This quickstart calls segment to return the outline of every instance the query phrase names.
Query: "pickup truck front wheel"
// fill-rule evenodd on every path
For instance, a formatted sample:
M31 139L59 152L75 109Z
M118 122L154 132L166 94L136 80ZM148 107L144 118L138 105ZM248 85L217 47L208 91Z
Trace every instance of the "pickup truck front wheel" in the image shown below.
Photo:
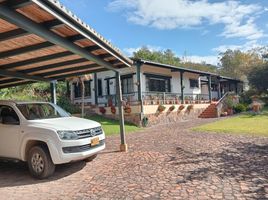
M39 179L43 179L47 178L53 174L55 170L55 166L53 162L52 161L50 154L47 148L39 146L35 146L31 148L28 155L28 161L27 159L29 170L32 176Z

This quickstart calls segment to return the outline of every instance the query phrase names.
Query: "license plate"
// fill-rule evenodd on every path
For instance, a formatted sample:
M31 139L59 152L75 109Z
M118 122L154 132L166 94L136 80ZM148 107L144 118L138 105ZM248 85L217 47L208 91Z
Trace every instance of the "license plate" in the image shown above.
M100 140L99 142L99 138L95 138L91 140L91 146L95 146L99 144Z

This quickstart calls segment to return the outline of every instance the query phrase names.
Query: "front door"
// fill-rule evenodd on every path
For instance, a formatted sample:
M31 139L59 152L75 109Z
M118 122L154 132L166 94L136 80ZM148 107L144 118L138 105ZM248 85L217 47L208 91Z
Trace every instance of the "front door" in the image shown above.
M19 144L20 138L20 122L18 116L14 110L14 109L8 106L2 105L0 105L0 157L8 158L12 158L19 159L20 157L19 151L20 143Z

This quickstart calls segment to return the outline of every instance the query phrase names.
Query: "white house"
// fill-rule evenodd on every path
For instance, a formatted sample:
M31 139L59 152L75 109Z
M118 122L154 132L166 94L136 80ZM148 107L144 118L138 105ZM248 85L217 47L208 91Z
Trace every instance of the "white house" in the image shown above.
M191 103L206 103L220 99L225 93L231 91L237 93L241 92L243 89L242 82L239 80L221 76L220 75L208 72L195 70L162 64L144 60L135 60L135 64L129 68L123 68L120 70L121 74L121 84L124 101L131 105L138 105L142 101L142 105L163 104L170 103L174 104ZM115 72L109 71L94 73L93 79L85 82L85 102L90 105L106 106L111 105L111 101L115 106L116 102L116 89ZM81 103L81 86L74 82L71 86L71 99L73 103Z

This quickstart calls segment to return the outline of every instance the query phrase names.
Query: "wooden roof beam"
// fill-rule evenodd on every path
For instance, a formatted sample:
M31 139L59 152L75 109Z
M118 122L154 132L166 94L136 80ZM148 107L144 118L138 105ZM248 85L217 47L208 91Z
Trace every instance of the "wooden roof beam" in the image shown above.
M45 39L50 42L56 45L58 45L78 55L96 63L110 70L116 71L117 72L118 71L113 65L106 61L101 59L97 56L92 53L86 51L86 50L79 46L69 41L44 27L21 14L9 8L8 6L0 5L0 17L16 25L17 26L22 28Z
M0 34L0 42L16 38L21 37L27 35L31 34L30 33L23 29L19 28L17 29L1 33ZM47 21L40 24L50 29L51 29L65 25L62 22L57 19L53 19L54 20Z

